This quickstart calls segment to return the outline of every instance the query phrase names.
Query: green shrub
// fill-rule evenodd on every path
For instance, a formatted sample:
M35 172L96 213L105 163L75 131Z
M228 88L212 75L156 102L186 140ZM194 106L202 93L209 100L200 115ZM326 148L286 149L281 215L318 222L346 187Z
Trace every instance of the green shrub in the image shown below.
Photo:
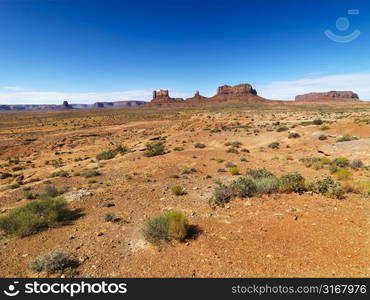
M290 132L288 136L289 139L295 138L299 138L300 136L300 134L296 132Z
M197 169L195 168L185 168L185 169L181 171L181 173L182 175L196 173L197 171Z
M25 199L30 200L36 199L36 195L35 195L30 191L24 191L24 195Z
M324 178L313 182L308 185L308 189L316 193L318 193L328 197L333 198L341 199L343 196L343 188L342 190L341 185L339 182L335 182L330 176L328 176Z
M171 174L170 173L169 178L180 178L180 176L176 174Z
M285 131L289 130L289 127L285 126L282 126L278 127L276 131L279 132Z
M47 197L57 197L59 194L59 192L56 186L54 185L48 185L45 187L45 191L44 196Z
M102 174L97 170L95 169L88 169L83 171L80 174L81 176L85 178L89 178L99 176Z
M315 121L314 119L312 123L315 125L321 125L325 122L323 120L319 119L315 119Z
M69 175L69 173L67 171L63 170L58 170L60 171L53 172L51 175L51 177L68 177Z
M209 200L209 204L211 207L220 206L224 207L223 206L230 201L231 197L233 196L231 191L229 187L228 186L223 184L219 184L219 186L218 186L214 189L212 197Z
M104 221L107 222L113 222L114 220L114 215L115 217L114 213L106 213L104 216Z
M234 181L230 184L230 189L232 196L236 196L242 198L251 197L256 194L257 190L257 188L255 182L249 178L241 177Z
M234 141L232 142L228 142L223 145L228 146L230 146L235 148L239 148L242 144L242 143L238 141Z
M343 142L355 140L358 140L358 138L354 136L352 136L348 134L345 135L340 138L336 140L338 141L336 142Z
M221 158L217 158L214 160L218 163L221 163L225 161L225 160Z
M280 146L279 142L274 142L268 145L268 147L272 149L279 149L279 144Z
M176 147L172 150L177 151L183 151L184 149L184 147L183 147L177 146L179 147Z
M186 238L188 230L188 226L185 217L182 213L178 212L169 212L167 215L167 221L168 235L170 239L178 241L182 241Z
M116 153L122 154L126 154L129 150L127 146L121 144L119 145L118 145L116 149L113 151Z
M31 260L29 265L30 269L34 272L45 272L49 274L57 273L57 271L61 271L69 267L75 263L70 259L70 255L60 250L54 250L45 255L36 257L35 259Z
M174 185L171 189L172 193L177 196L181 195L185 195L187 193L185 189L186 188L181 187L183 186L177 185L175 187Z
M54 227L61 222L66 220L70 214L69 210L66 207L67 203L64 199L56 197L58 198L46 198L39 200L32 201L24 206L19 207L12 210L6 215L0 217L0 229L3 230L6 235L22 237L36 233L45 228Z
M226 150L227 153L232 153L237 154L240 152L238 150L232 147Z
M287 193L294 192L300 193L304 191L305 191L305 183L304 185L305 180L303 176L301 174L294 172L296 173L289 173L280 177L280 191L283 192Z
M330 127L326 125L324 125L319 129L323 131L331 129L330 128Z
M156 244L163 242L168 242L172 240L182 241L186 238L188 231L188 227L187 222L183 214L179 212L168 212L148 221L145 225L143 229L143 233L146 240L151 243Z
M158 142L156 143L147 143L146 146L146 152L144 152L144 156L147 157L152 157L165 154L165 146L163 142Z
M336 175L338 180L347 180L351 178L352 177L352 173L349 170L345 169L339 169L335 172L335 176Z
M229 170L232 176L233 175L240 175L239 168L237 167L233 167L229 169Z
M254 180L256 187L257 194L261 194L259 195L266 194L273 194L278 192L279 191L280 183L279 179L277 177L273 176L269 176L267 177L262 177Z
M105 151L97 155L96 158L98 160L108 160L113 159L116 155L118 153L113 152L115 151L109 150L107 151Z
M331 163L331 165L334 165L340 168L345 168L350 166L350 162L347 158L341 157L337 157L339 158L335 158Z
M246 173L247 175L252 177L253 179L257 179L269 177L273 177L274 175L273 173L268 170L264 168L259 168L261 169L248 169Z
M200 148L201 149L206 147L206 145L202 143L197 143L193 146L196 148Z
M353 160L350 164L351 168L356 170L361 168L365 165L364 164L361 160L357 159Z

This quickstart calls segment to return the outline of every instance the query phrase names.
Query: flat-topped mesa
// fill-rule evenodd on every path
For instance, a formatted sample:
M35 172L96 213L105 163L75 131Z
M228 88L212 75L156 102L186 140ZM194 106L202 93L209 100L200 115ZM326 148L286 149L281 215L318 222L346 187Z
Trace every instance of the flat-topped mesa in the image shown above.
M359 100L359 96L355 93L351 91L328 91L330 92L316 93L309 93L295 96L295 101L355 101Z
M150 104L165 104L178 103L184 100L181 98L173 98L169 96L169 94L168 90L160 90L158 91L153 91L153 98L150 102Z
M218 87L217 91L217 95L230 95L239 96L246 95L250 94L257 95L257 93L255 89L254 90L250 84L238 84L240 85L233 86L225 85Z

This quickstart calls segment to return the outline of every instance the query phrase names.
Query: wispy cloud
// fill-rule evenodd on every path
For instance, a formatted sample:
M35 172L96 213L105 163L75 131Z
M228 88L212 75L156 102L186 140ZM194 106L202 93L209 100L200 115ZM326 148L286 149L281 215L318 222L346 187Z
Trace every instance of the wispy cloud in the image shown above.
M1 86L0 89L6 90L9 91L22 91L23 89L23 88L16 86Z
M324 92L332 90L350 90L358 94L361 100L370 100L370 73L356 73L336 75L320 76L320 73L312 73L307 76L296 80L286 81L274 81L264 85L260 85L256 87L259 95L266 98L281 100L294 100L295 95L312 92Z

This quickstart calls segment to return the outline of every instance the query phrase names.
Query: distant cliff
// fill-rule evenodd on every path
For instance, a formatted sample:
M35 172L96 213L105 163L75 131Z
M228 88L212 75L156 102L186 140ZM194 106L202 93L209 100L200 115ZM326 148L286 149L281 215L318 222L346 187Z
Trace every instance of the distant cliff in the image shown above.
M0 105L0 111L38 111L42 111L74 109L80 109L103 108L126 108L133 107L145 104L148 102L143 101L131 100L126 101L108 102L97 102L93 104L70 104L65 100L62 105Z
M295 98L295 101L332 101L359 100L359 98L357 94L351 91L329 91L331 92L317 93L309 93L301 95L297 95Z

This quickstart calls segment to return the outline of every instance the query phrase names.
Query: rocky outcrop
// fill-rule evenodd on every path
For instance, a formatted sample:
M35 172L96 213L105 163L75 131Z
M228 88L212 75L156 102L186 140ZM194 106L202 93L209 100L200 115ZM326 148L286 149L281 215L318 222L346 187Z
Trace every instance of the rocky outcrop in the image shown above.
M331 92L317 93L309 93L301 95L298 95L295 97L295 101L333 101L354 100L359 100L359 98L357 94L351 91L329 91Z
M124 101L106 102L97 102L93 104L93 108L126 108L138 106L143 105L147 102L144 101L132 100L127 100L129 101Z
M158 105L167 104L175 104L180 103L184 100L181 98L173 98L169 96L169 91L167 90L160 90L158 91L153 91L153 98L150 102L150 104Z
M69 105L68 101L63 101L63 103L60 107L60 109L72 109L72 106Z
M186 102L193 103L198 103L205 102L208 98L203 96L198 92L200 91L196 91L195 95L192 97L185 99Z
M233 86L225 85L218 87L216 96L228 95L237 96L242 96L251 94L256 95L257 95L257 93L255 89L254 90L250 84L238 84L240 85Z

